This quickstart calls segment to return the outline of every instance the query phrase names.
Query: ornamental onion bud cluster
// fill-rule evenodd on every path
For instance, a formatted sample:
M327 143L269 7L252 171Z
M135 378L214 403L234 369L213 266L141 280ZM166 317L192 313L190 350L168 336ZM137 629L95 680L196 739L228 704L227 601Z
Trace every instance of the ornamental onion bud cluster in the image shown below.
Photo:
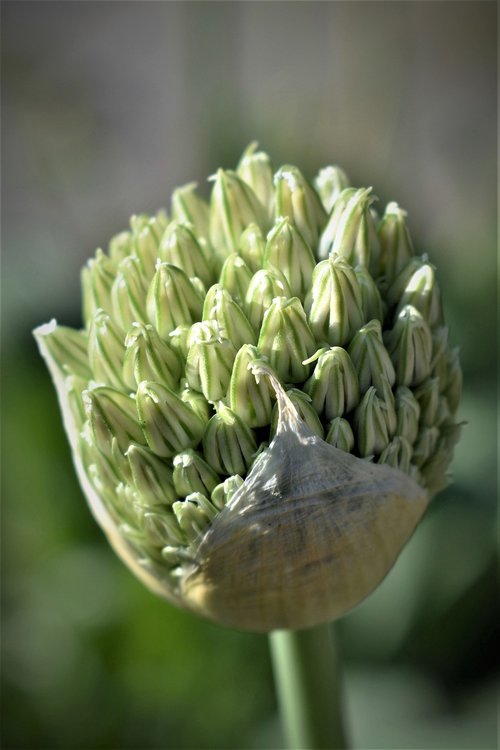
M273 170L269 157L251 144L235 171L219 169L212 179L211 198L206 203L192 183L173 191L170 211L132 217L129 229L112 238L106 253L100 248L82 271L84 328L75 330L50 323L34 332L55 380L79 476L95 516L122 558L150 587L172 601L230 625L257 630L308 625L343 613L365 596L385 574L421 516L430 497L447 484L447 471L459 430L455 415L460 399L461 373L457 349L450 348L435 268L425 255L415 255L403 210L391 202L379 216L371 188L352 188L343 170L333 166L322 169L312 184L294 165ZM279 452L282 467L294 452L284 442L304 430L303 446L315 446L312 463L306 450L293 458L300 483L321 454L328 476L332 465L340 467L331 486L302 490L302 512L288 523L298 525L303 545L314 547L318 525L330 530L329 550L339 543L334 523L325 523L315 514L310 498L323 494L332 514L339 513L353 477L366 477L362 498L386 497L384 481L402 481L398 497L414 493L425 500L375 580L357 592L355 597L323 612L318 604L299 602L299 609L314 612L303 620L287 601L288 582L269 581L269 593L244 582L245 514L248 507L267 509L266 524L283 524L282 511L291 497L270 484L282 471L272 466ZM284 534L272 565L285 569L295 553ZM223 601L216 573L221 569L237 613ZM304 585L317 601L324 585L308 580ZM256 475L262 494L274 497L271 514L266 499L255 500ZM199 570L205 571L202 588L185 584ZM210 529L221 528L216 548L207 549ZM302 565L310 564L311 550L304 549ZM259 602L246 609L246 601L258 595ZM205 562L218 559L217 570ZM300 584L288 597L296 599ZM259 519L260 536L267 532Z

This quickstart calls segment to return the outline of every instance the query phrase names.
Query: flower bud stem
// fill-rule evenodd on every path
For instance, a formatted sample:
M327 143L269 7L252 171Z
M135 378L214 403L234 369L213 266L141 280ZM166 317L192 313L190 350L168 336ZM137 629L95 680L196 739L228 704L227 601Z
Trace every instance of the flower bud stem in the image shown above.
M326 624L303 630L281 630L272 632L269 637L275 681L286 744L288 750L340 750L347 747L343 721L339 664L334 640L333 625Z

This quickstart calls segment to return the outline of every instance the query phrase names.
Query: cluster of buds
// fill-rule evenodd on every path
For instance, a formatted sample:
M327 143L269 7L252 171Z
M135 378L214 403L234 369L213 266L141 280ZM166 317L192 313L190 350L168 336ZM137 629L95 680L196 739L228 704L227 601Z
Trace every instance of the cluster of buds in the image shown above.
M251 144L234 172L220 169L213 178L210 201L204 201L192 183L173 191L170 211L132 217L129 229L111 239L107 253L99 250L82 271L84 329L75 330L49 323L35 332L57 386L78 472L94 513L122 557L151 586L176 602L180 568L192 555L200 539L243 484L257 457L272 441L278 419L276 395L268 379L256 376L259 362L272 372L311 431L333 446L368 462L388 465L412 477L431 497L447 483L447 471L459 430L455 417L461 390L461 372L457 350L450 348L435 269L426 256L415 255L403 209L390 202L381 216L376 213L371 188L351 188L343 171L334 166L322 169L311 184L295 166L283 166L274 174L269 157Z

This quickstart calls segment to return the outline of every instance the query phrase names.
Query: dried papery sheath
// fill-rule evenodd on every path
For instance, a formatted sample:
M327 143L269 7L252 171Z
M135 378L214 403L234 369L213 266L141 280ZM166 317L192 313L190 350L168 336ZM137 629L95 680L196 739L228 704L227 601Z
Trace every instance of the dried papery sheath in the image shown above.
M120 557L148 587L171 602L227 626L262 632L286 628L301 630L343 615L369 594L387 574L421 518L432 496L447 484L449 467L461 427L456 417L463 382L457 349L451 347L435 270L426 256L415 256L404 212L391 202L378 220L371 188L352 188L340 167L321 169L313 185L296 167L286 165L273 174L270 158L252 143L235 170L217 170L209 202L200 197L192 183L173 191L170 219L164 211L131 217L130 228L111 238L107 252L99 250L82 272L84 322L80 331L50 323L34 331L55 383L79 479L96 519Z

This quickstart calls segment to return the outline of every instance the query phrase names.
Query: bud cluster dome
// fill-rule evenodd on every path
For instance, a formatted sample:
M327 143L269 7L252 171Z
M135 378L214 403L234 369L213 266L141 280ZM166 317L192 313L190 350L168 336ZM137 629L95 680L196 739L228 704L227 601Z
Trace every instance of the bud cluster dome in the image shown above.
M84 328L78 331L50 323L36 330L37 339L55 380L79 477L95 516L118 553L150 587L181 606L188 606L181 583L209 529L239 495L258 457L267 451L276 433L279 417L276 388L282 388L298 416L317 439L365 464L387 466L409 477L429 499L447 483L447 471L459 430L455 416L461 393L461 372L457 349L450 348L435 268L426 256L415 254L404 211L392 202L379 214L371 188L352 188L343 170L333 166L322 169L311 184L294 165L273 170L269 157L252 144L244 153L235 171L219 169L212 179L210 200L206 202L191 183L174 191L169 212L132 216L129 229L113 237L106 252L99 249L82 271Z

